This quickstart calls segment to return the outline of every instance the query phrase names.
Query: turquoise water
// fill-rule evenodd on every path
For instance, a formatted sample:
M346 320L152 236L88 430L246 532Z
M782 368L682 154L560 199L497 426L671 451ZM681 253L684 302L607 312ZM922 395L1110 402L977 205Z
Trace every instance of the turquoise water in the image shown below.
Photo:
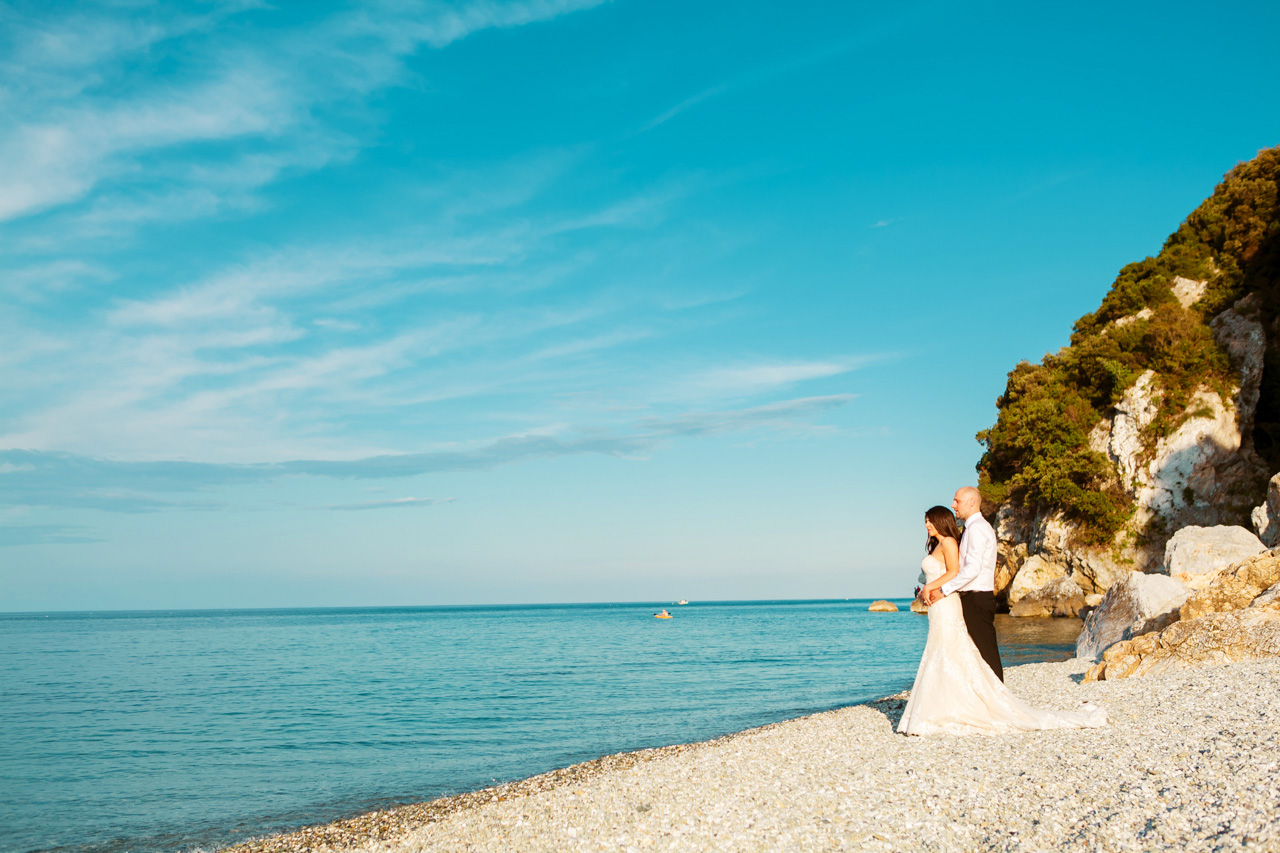
M894 693L911 686L928 620L905 611L897 614L867 613L867 601L666 604L677 618L655 621L651 604L0 615L0 850L170 850L214 846L397 803L418 801L516 779L613 752L698 740ZM1005 647L1009 663L1068 656L1063 644L1033 639Z

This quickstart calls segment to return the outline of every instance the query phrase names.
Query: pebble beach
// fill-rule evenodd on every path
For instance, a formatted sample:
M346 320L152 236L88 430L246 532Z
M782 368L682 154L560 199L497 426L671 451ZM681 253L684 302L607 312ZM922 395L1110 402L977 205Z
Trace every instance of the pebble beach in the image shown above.
M1107 709L1113 724L1105 728L997 736L911 738L894 733L907 694L754 729L706 742L616 755L482 791L379 812L237 845L234 853L289 851L564 850L1074 850L1087 851L1280 849L1280 660L1269 659L1128 680L1080 683L1089 663L1078 660L1013 667L1005 673L1010 688L1034 705L1068 710L1086 699Z

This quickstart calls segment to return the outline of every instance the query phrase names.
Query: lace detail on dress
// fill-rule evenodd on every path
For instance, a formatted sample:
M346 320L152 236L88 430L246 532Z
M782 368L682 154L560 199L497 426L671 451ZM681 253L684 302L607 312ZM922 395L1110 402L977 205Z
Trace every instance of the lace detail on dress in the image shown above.
M935 602L928 610L929 627L925 648L909 700L898 728L899 733L922 735L938 733L959 734L991 734L1015 731L1104 726L1108 723L1105 710L1086 704L1077 711L1057 711L1034 708L1016 697L995 675L983 660L966 629L958 595L951 594ZM928 555L921 564L929 583L945 574L945 566L936 558Z

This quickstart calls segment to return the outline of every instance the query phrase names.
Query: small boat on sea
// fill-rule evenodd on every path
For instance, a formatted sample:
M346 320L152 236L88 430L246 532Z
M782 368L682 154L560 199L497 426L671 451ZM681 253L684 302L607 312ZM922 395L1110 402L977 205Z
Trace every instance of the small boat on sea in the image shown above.
M661 619L669 619L673 618L671 614L668 613L666 609L664 609L658 613L654 613L654 618Z
M685 605L689 604L689 600L682 599L677 602L678 605Z

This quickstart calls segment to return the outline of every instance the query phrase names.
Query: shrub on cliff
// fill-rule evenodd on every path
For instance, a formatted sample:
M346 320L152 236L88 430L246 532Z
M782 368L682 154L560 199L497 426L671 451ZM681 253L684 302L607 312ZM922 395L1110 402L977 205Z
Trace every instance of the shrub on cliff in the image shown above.
M1167 239L1159 255L1123 267L1098 310L1077 320L1070 345L1034 365L1024 362L1015 367L998 402L997 424L977 435L987 448L978 466L983 497L995 505L1008 501L1036 509L1060 510L1077 522L1084 544L1109 542L1134 510L1109 457L1088 448L1089 432L1145 370L1155 370L1162 405L1145 438L1151 443L1176 428L1196 387L1204 385L1224 393L1234 378L1228 356L1217 346L1208 322L1247 293L1260 293L1264 320L1271 328L1254 438L1258 449L1276 471L1280 466L1280 274L1280 148L1272 148L1233 169L1209 197ZM1194 305L1184 309L1171 289L1177 276L1207 282L1204 296Z

